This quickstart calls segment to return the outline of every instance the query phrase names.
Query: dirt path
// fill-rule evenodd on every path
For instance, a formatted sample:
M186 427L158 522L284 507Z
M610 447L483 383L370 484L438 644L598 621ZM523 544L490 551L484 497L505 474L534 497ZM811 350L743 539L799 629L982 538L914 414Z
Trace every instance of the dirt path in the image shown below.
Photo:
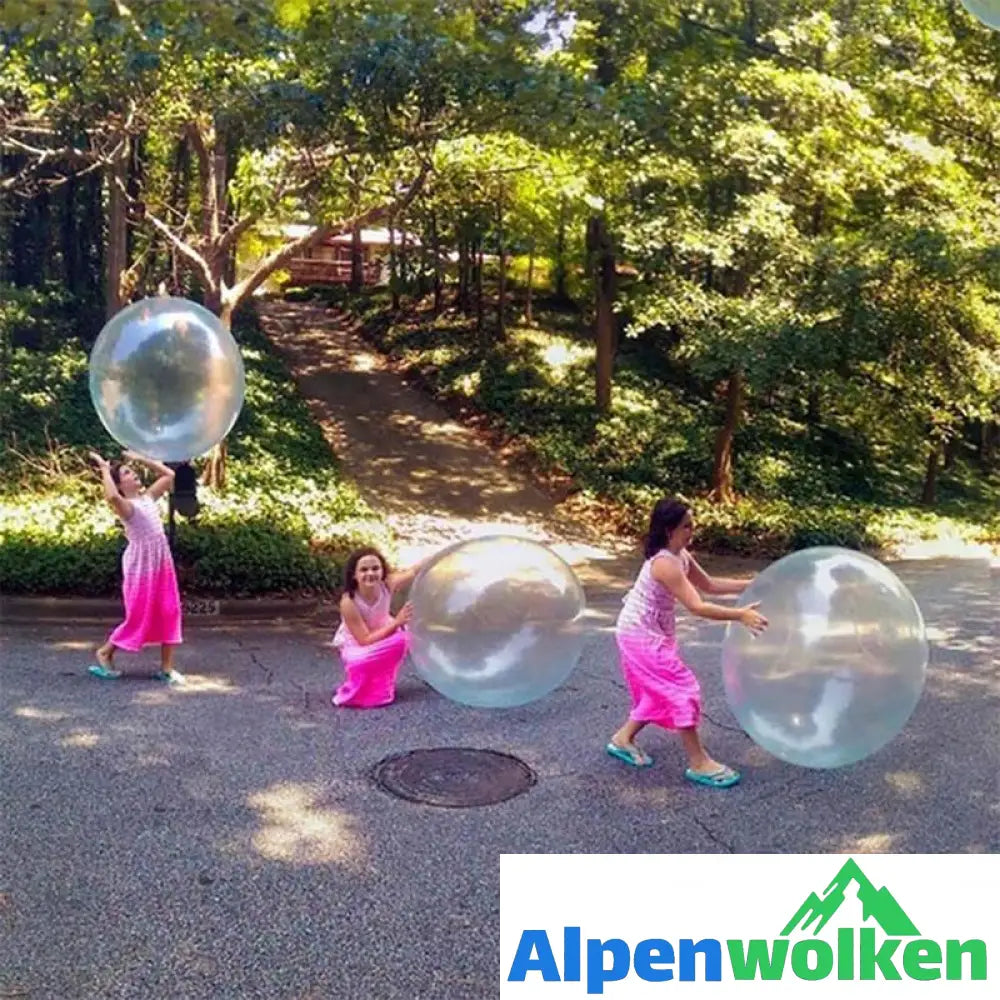
M368 502L383 514L398 538L401 560L416 558L454 540L490 533L510 533L544 540L573 565L587 589L628 587L638 563L632 546L615 537L595 538L593 532L561 515L554 501L518 470L506 464L475 432L456 422L441 407L387 368L382 358L359 337L347 316L316 304L264 301L259 306L263 328L289 365L327 439Z

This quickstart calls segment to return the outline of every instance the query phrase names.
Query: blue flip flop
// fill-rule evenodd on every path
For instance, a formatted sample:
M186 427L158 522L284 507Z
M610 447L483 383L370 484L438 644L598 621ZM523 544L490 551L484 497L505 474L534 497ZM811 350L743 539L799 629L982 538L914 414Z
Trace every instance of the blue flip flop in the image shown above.
M88 667L88 672L93 676L103 680L113 680L118 679L122 676L120 671L111 670L99 664L95 664Z
M688 768L684 773L685 779L693 783L714 788L726 788L731 787L739 783L741 779L741 773L727 766L723 766L713 773L701 773Z
M653 758L641 751L637 754L610 741L606 746L606 752L610 755L620 760L633 767L640 768L644 768L652 766Z

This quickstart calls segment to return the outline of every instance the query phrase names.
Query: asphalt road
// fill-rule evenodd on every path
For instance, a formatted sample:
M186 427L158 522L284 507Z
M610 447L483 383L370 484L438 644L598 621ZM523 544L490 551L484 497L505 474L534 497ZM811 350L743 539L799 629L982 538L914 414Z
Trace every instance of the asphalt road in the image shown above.
M602 746L627 709L609 625L619 595L596 595L592 633L580 666L563 688L534 705L503 712L476 711L444 700L406 668L395 705L374 712L334 711L328 703L336 672L327 633L299 623L192 625L178 663L190 682L180 690L141 680L102 683L87 676L88 651L104 631L94 623L6 625L0 671L0 997L171 1000L211 998L473 1000L497 995L498 856L504 852L996 852L1000 847L1000 669L997 654L997 583L985 563L951 561L896 566L923 608L933 644L926 692L904 731L877 755L848 769L820 773L785 765L755 747L735 726L722 695L719 675L720 627L685 621L686 656L703 678L709 749L744 770L744 784L728 791L694 788L681 781L681 756L668 734L651 733L645 743L657 765L639 774L606 757ZM370 772L381 758L418 747L487 747L515 754L538 773L537 785L503 804L473 809L437 809L394 798L376 786ZM152 650L138 664L155 669Z

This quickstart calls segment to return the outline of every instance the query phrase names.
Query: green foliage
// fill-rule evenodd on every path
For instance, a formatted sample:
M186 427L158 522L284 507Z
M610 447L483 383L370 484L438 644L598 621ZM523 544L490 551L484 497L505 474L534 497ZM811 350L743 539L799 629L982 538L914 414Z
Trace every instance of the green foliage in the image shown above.
M734 445L738 453L737 502L720 506L705 499L711 468L714 405L700 386L672 363L651 335L626 342L619 353L610 413L600 415L593 404L594 348L586 340L550 326L550 313L541 314L538 328L513 328L504 342L490 340L485 350L469 322L447 315L433 321L394 320L382 295L359 299L356 309L366 317L364 332L378 347L398 360L441 398L486 416L493 429L527 454L542 471L570 477L584 497L613 501L625 514L625 527L637 535L645 531L649 508L663 494L684 495L695 507L700 545L719 552L773 556L815 544L877 549L938 531L950 515L949 529L976 542L997 538L999 519L995 514L1000 483L986 484L979 476L962 480L955 470L942 486L943 499L936 512L913 510L911 498L922 470L917 451L904 463L898 450L860 427L788 418L777 407L757 414L741 430Z
M176 562L185 593L233 596L283 592L328 592L340 584L340 569L350 549L369 541L387 545L384 529L351 486L342 480L339 467L282 362L272 353L251 309L237 315L233 329L241 345L247 377L246 403L230 437L230 481L224 493L199 487L202 509L194 522L177 518ZM80 455L91 448L113 455L115 450L92 411L87 383L87 354L78 340L67 340L51 352L18 348L11 353L11 379L4 385L0 405L6 443L17 443L17 450L3 449L3 490L0 499L0 590L11 593L114 594L120 586L119 558L124 544L124 533L100 495L93 473L84 466Z

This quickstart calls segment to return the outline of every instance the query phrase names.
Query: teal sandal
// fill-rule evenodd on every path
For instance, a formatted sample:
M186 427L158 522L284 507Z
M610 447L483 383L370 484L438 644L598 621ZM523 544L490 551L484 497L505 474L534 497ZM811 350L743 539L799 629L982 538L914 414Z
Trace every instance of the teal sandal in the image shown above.
M714 788L726 788L731 787L739 783L741 779L741 773L727 766L723 766L716 771L708 773L697 772L689 768L684 773L685 779L693 783Z
M652 757L640 750L636 752L631 751L610 741L606 746L606 752L610 755L636 768L644 768L652 766L653 762Z
M120 671L109 669L99 664L95 664L88 667L88 672L95 677L104 680L114 680L119 679L122 675Z

